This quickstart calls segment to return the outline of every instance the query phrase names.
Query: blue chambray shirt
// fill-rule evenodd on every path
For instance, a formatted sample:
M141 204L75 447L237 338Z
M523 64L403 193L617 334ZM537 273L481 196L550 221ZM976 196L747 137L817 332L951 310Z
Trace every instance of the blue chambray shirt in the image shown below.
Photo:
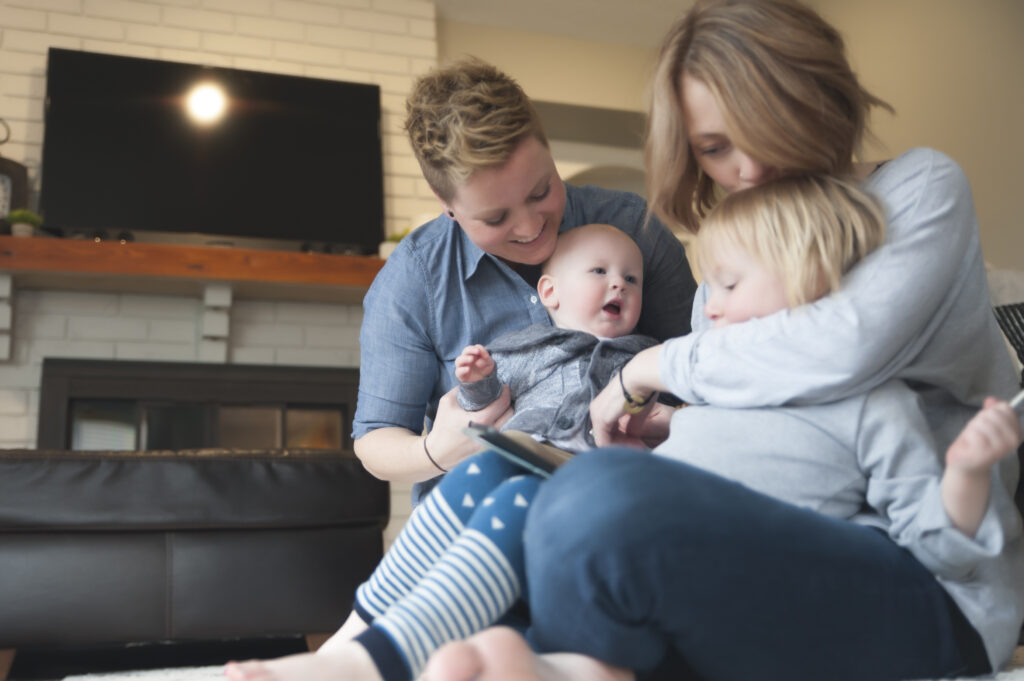
M468 344L486 344L501 334L538 323L551 324L533 286L504 263L476 247L454 220L443 214L405 236L376 277L363 301L364 316L360 333L360 382L352 436L357 439L376 428L397 426L418 433L434 416L439 398L455 386L454 361ZM645 227L646 205L641 196L599 188L566 186L567 198L560 231L595 222L613 224L637 240L644 257L644 305L637 331L661 340L689 333L692 300L696 286L681 243L656 219Z

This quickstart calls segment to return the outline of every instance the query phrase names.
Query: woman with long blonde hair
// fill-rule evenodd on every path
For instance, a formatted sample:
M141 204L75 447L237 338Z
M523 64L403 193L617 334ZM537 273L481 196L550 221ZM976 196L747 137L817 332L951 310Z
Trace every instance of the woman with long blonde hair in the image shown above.
M714 329L707 281L694 298L693 332L637 354L591 406L597 444L635 443L630 430L655 392L671 392L690 404L737 408L733 424L716 440L704 440L706 464L725 467L730 447L752 454L783 442L800 458L836 442L803 437L813 431L867 426L854 415L830 411L864 398L875 403L896 384L920 407L919 424L933 447L935 468L917 470L922 491L905 495L917 512L891 497L903 482L884 481L909 461L899 432L910 430L910 411L895 409L862 431L855 444L885 461L868 487L864 512L841 518L792 504L692 466L623 448L605 448L570 461L545 485L530 511L525 536L534 650L562 654L536 657L512 631L495 629L438 652L425 675L432 681L452 679L675 679L905 679L987 674L1008 662L1024 620L1024 558L1020 516L1012 501L1020 471L1011 451L1020 440L1020 423L1003 401L1016 391L1014 371L989 306L988 290L969 183L954 161L934 149L913 149L881 164L857 158L871 109L887 106L859 83L847 60L841 35L810 8L788 0L701 0L668 32L652 86L647 150L649 202L662 222L699 235L702 219L722 198L789 176L818 172L854 182L880 200L887 222L887 240L843 276L840 289L806 305ZM984 404L981 414L996 412L1005 429L987 465L963 467L958 436ZM678 422L695 421L705 407L688 407L676 415L663 454L688 459ZM790 436L765 430L781 414L792 415ZM984 515L979 525L955 522L965 504ZM921 550L939 537L937 554Z

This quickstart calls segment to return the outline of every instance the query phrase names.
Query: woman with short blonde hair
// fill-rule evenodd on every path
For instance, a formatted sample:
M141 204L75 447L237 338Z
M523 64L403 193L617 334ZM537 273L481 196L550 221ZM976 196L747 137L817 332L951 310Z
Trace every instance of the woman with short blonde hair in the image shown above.
M405 236L376 277L364 300L360 342L360 385L352 430L355 452L369 472L385 480L414 482L414 503L419 503L443 475L480 449L463 431L469 421L499 426L511 416L507 385L503 397L476 412L463 411L456 398L455 361L468 345L487 344L509 332L552 322L536 288L542 265L553 253L559 233L593 223L613 225L638 245L643 261L642 295L652 298L642 306L636 331L660 340L688 332L694 284L681 242L655 219L649 221L644 198L627 192L564 184L559 176L537 112L516 80L493 66L470 57L419 76L407 100L406 132L424 176L442 206L443 213ZM389 646L379 629L366 629L374 614L358 608L316 655L294 656L266 663L232 664L226 671L229 679L400 678L412 675L401 655L369 655ZM415 548L412 563L432 565L426 554L445 546L464 529L466 505L454 509L442 500L425 500L428 531L427 549ZM436 527L431 513L441 503L442 527ZM400 660L384 670L373 660ZM402 573L396 582L409 586L409 573ZM364 632L357 646L350 640Z
M485 344L505 332L548 321L534 289L541 263L552 253L559 232L592 222L614 224L637 242L644 255L646 303L637 330L660 340L687 332L694 284L681 243L656 219L649 225L645 200L628 192L566 185L558 175L538 113L518 82L499 69L476 58L465 58L417 77L406 102L405 130L424 177L441 204L442 214L406 235L379 273L365 298L360 343L360 387L353 429L356 453L370 472L385 480L415 481L414 500L422 498L439 475L476 451L474 443L461 432L468 420L496 424L507 418L508 398L470 415L455 402L454 360L468 344Z

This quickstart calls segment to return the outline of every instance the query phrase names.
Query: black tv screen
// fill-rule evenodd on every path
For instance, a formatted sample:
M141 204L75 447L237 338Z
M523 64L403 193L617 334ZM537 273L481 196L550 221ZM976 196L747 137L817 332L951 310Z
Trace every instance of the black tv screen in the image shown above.
M195 243L198 234L208 241L249 245L247 240L279 240L312 250L374 254L384 234L379 87L372 85L49 48L40 201L46 228L67 236L176 235L173 239ZM198 122L187 111L188 94L199 83L218 86L226 97L222 117L215 122Z

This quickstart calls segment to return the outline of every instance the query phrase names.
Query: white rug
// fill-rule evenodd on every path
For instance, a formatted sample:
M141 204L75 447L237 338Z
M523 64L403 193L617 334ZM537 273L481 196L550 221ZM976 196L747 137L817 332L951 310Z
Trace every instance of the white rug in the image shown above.
M213 666L160 669L118 672L114 673L77 675L65 677L63 681L219 681L223 681L223 664ZM1016 650L1008 670L989 678L999 681L1024 681L1024 645ZM952 681L968 681L966 678Z
M78 675L64 677L64 681L205 681L224 681L223 665L216 665L212 666L171 668Z

